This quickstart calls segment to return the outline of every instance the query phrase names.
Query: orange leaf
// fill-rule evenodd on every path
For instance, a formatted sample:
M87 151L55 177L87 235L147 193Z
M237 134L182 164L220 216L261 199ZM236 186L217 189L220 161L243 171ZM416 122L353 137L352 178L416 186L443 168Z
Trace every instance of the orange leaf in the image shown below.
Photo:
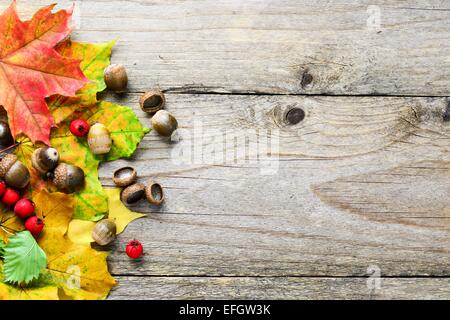
M54 122L44 98L57 94L68 96L74 96L77 90L84 86L88 81L80 68L80 61L62 56L53 48L71 33L70 22L73 10L62 10L56 13L52 13L53 5L42 8L36 13L30 21L21 21L17 14L15 0L0 16L0 103L7 111L11 130L14 136L24 132L33 142L41 141L49 145L49 135Z

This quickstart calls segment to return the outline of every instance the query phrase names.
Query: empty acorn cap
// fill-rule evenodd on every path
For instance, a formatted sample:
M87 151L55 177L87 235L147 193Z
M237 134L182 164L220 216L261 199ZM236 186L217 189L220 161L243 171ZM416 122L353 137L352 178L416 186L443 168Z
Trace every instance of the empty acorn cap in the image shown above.
M145 194L147 199L151 204L158 205L162 204L165 199L165 197L163 189L161 185L155 181L149 180L145 189Z
M157 89L146 92L143 96L142 95L139 102L140 104L141 109L145 112L150 113L155 113L163 108L165 104L165 98L164 93Z
M122 190L121 195L121 201L128 205L132 205L135 204L144 198L145 194L145 187L144 185L140 183L136 183Z
M124 167L115 171L113 177L113 181L117 186L121 187L125 187L130 185L137 181L137 173L135 169L131 167Z

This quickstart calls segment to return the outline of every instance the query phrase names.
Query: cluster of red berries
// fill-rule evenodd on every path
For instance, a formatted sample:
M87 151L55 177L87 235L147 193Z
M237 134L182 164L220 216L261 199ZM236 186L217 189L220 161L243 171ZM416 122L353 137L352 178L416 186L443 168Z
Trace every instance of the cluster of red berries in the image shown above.
M19 192L7 186L4 181L0 181L0 192L1 202L6 206L14 209L14 213L19 217L26 220L24 224L26 230L30 231L31 234L35 237L39 235L44 227L44 221L35 215L34 214L35 210L35 206L33 202L29 199L25 198L21 198Z
M71 122L69 129L73 135L77 136L78 137L84 137L89 133L90 127L90 126L85 120L81 119L76 119Z

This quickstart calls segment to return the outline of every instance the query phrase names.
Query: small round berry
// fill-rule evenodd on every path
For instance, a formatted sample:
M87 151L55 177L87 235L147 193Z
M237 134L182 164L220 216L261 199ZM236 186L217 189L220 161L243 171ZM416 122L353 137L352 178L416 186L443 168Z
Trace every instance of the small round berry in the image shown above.
M35 237L39 235L44 227L44 223L42 219L41 219L36 216L30 216L25 222L25 228Z
M126 248L126 252L129 257L133 259L136 259L142 256L143 252L143 247L141 243L139 241L135 240L131 240L127 245Z
M19 200L20 199L20 195L18 191L15 190L10 188L6 188L5 192L3 195L2 199L2 203L10 207L14 206Z
M81 119L76 119L72 121L69 128L72 134L78 137L84 137L89 133L90 127L88 123L85 120Z
M7 187L5 181L1 180L0 181L0 197L4 195L3 194L5 193Z
M19 217L24 219L27 218L33 214L35 210L35 206L33 202L29 199L24 198L22 199L21 199L15 204L14 209L15 214Z

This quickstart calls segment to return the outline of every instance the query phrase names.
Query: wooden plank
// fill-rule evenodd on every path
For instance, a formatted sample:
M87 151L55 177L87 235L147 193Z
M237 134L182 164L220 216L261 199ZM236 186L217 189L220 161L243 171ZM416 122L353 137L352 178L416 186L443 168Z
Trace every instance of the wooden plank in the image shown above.
M449 298L450 255L449 172L450 105L446 96L450 96L450 5L445 0L367 1L345 0L340 1L284 0L277 1L195 0L137 1L85 0L77 1L75 41L100 42L120 37L112 61L126 64L130 77L130 94L120 97L111 95L106 98L135 108L143 123L149 124L149 117L137 110L138 93L157 86L172 94L168 95L168 108L179 120L181 141L172 144L152 133L147 136L133 159L104 164L99 175L104 185L111 186L111 173L123 164L138 167L141 182L150 177L159 179L167 192L167 202L160 209L141 202L134 210L147 213L147 217L131 224L111 249L110 268L121 284L110 298ZM147 252L141 260L131 261L123 254L125 243L132 238L140 238ZM381 290L368 290L365 277L375 269L385 276ZM307 117L298 124L288 124L286 114L294 108L301 108ZM19 2L19 8L27 17L47 1ZM247 95L191 94L196 93L262 93L271 95ZM313 94L354 95L359 97L317 96ZM391 95L399 97L363 97L359 95ZM270 94L297 94L313 96L274 96ZM70 5L74 1L60 1L60 7ZM10 3L0 0L0 10ZM436 96L425 98L400 97L407 96ZM376 25L378 12L381 25Z
M75 17L79 28L75 34L75 40L87 42L104 42L119 37L119 41L115 50L113 61L125 64L130 74L130 89L135 93L157 86L172 92L251 92L284 94L395 95L450 96L450 2L443 0L418 1L358 0L325 1L309 0L250 1L230 0L160 0L120 1L84 0L75 1L79 8ZM39 7L52 1L31 0L20 2L20 11L28 16ZM59 7L71 6L74 0L62 0ZM10 0L0 0L0 8L6 7Z
M110 299L236 299L449 299L450 293L447 289L449 285L449 279L436 278L432 279L422 278L393 278L381 279L379 289L373 289L372 280L363 278L251 278L233 278L223 277L215 278L193 277L153 277L144 279L140 277L118 277L119 282L123 284L112 291Z
M167 108L179 119L181 142L170 143L153 132L146 136L133 159L104 164L99 174L104 185L112 186L111 173L122 165L131 165L137 168L142 182L151 177L160 180L166 190L167 200L163 207L157 208L142 203L133 209L147 214L146 218L132 223L117 241L110 258L112 272L119 275L180 276L366 276L368 266L376 265L385 276L450 276L448 196L450 184L448 173L450 123L444 120L448 100L442 98L329 97L208 95L171 94L167 96ZM132 263L123 253L125 242L137 236L146 247L146 254L141 262ZM137 108L138 94L131 94L125 98L105 97L134 107L142 122L148 124L150 118ZM244 141L265 143L268 135L274 147L270 156L246 147ZM284 121L287 111L295 107L303 109L307 117L298 124L290 125ZM193 155L180 162L180 150L191 150ZM228 157L219 156L213 163L210 151L214 149ZM195 135L201 125L203 134ZM384 175L381 188L379 172ZM428 207L428 213L419 211ZM363 185L357 179L366 181Z
M450 231L450 203L447 199L450 176L450 161L424 161L422 162L408 163L392 169L343 178L314 187L314 190L322 200L336 207L353 212L374 220L384 222L392 222L431 227ZM414 186L413 191L410 186Z

